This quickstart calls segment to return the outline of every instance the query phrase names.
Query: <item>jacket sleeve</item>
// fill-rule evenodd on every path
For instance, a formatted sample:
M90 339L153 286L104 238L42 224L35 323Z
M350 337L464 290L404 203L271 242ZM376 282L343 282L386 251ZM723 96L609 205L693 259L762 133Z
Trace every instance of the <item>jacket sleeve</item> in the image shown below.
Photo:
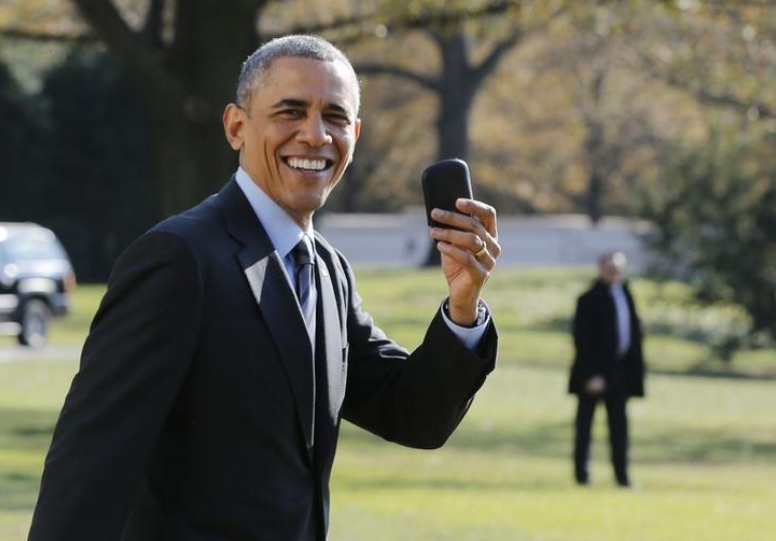
M30 541L107 541L119 539L152 451L185 376L196 340L201 312L199 277L194 256L177 237L169 233L155 232L143 236L119 258L83 349L80 368L73 381L57 423L43 473L40 493L29 537Z
M360 299L355 291L352 273L346 268L351 293L348 318L349 362L347 388L343 414L346 419L388 440L412 447L435 448L443 445L458 425L471 404L473 397L495 365L498 337L492 318L488 328L476 350L469 350L446 324L439 310L433 318L419 347L411 354L390 339L374 323L370 315L362 309Z
M575 363L575 376L580 383L604 371L600 363L600 358L596 355L594 346L595 336L598 331L596 327L597 323L592 304L593 299L590 294L579 296L573 322L573 336L576 354Z

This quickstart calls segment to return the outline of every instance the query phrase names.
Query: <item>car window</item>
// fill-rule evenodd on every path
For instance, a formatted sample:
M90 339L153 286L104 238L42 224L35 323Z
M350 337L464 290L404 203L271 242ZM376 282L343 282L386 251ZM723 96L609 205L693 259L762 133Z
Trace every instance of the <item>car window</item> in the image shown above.
M63 249L56 243L52 243L51 241L39 238L21 237L15 236L7 239L3 244L4 251L8 260L19 261L28 261L44 259L60 259L65 257Z

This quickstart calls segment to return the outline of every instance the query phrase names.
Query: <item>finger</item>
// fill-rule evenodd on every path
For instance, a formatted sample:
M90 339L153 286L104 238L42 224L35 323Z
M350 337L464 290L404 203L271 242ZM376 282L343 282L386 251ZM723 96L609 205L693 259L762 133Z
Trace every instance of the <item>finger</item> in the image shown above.
M479 258L487 255L488 251L488 247L486 242L482 240L478 236L475 238L479 239L479 243L480 247L472 252L472 253L475 258Z
M437 242L437 248L442 255L447 256L469 269L469 272L474 272L474 275L478 276L477 281L484 284L490 271L494 267L495 261L490 254L486 250L480 257L476 257L472 252L449 243L443 242Z
M465 266L471 268L476 268L478 273L482 271L489 272L495 267L498 255L491 252L489 247L483 243L476 251L471 249L469 245L462 245L435 238L437 241L437 249L443 254L448 255L456 261ZM446 230L441 230L440 235L449 237L453 235ZM458 232L459 235L465 235L470 236L470 234ZM495 244L497 252L501 249Z
M480 221L491 236L497 239L497 213L494 207L478 200L461 198L456 201L456 208L461 212L476 218Z
M471 229L471 216L457 211L434 208L431 212L431 216L435 221L448 227L449 228L461 230L467 230Z
M484 240L488 235L492 235L491 229L495 230L495 225L491 228L487 227L480 217L476 215L466 214L459 212L434 208L431 215L434 220L453 229L477 234ZM480 211L481 214L488 215L486 211Z
M482 248L476 252L473 252L471 255L477 263L483 266L488 270L492 270L495 266L496 262L498 256L491 252L491 248L489 248L487 244L484 244Z
M460 228L443 228L435 227L430 230L430 235L434 240L448 243L455 246L460 249L473 253L480 251L484 246L487 247L487 243L485 239L476 232L463 229L463 222ZM471 222L472 218L466 217L469 222L465 227L469 227L475 229ZM487 232L480 226L483 235L487 237Z
M497 239L493 238L477 220L470 217L464 217L468 221L466 226L475 231L465 231L461 229L452 229L435 227L430 230L430 237L436 241L447 243L469 254L476 255L476 259L482 259L487 255L494 262L501 254L501 248Z
M479 258L484 254L483 248L487 250L496 259L501 255L501 248L496 237L491 234L478 217L473 216L468 218L471 220L471 227L472 235L471 240L476 246L470 250Z

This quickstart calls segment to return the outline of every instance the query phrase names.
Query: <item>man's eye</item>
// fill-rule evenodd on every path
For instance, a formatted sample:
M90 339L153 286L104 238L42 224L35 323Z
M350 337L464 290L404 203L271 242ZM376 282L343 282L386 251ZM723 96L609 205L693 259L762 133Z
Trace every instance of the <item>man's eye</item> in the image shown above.
M279 111L279 115L282 116L292 118L298 118L302 117L304 113L302 110L296 109L287 109Z
M350 119L346 115L338 114L330 114L326 116L330 121L336 124L345 126L350 124Z

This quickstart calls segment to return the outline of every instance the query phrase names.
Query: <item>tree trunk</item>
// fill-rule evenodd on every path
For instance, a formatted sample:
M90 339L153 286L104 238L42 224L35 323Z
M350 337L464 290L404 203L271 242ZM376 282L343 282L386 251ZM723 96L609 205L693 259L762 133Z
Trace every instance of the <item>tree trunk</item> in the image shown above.
M605 174L602 161L605 159L604 138L604 128L600 121L588 118L587 123L587 133L584 146L588 157L588 184L585 204L588 217L592 224L595 225L600 221L603 215L601 199L603 195L605 178Z
M469 115L474 94L477 87L473 80L473 75L469 62L466 38L461 29L442 42L442 55L443 63L440 84L441 89L437 128L439 145L437 155L438 159L459 158L466 161L468 157L469 127Z
M191 0L175 3L172 23L166 31L173 37L167 38L159 22L164 0L155 0L146 28L140 31L130 28L110 0L72 0L92 27L127 73L143 90L156 138L155 145L156 181L158 188L158 216L162 217L189 207L213 192L228 179L236 166L236 156L226 142L221 122L222 109L232 100L241 63L258 46L257 23L259 12L271 0L247 0L231 3L228 8L217 0Z
M588 167L588 182L585 206L588 217L592 225L596 226L603 216L603 208L602 199L604 194L607 175L606 170L606 163L607 159L606 152L605 129L604 125L600 118L600 112L603 88L606 74L606 64L598 59L593 59L593 77L591 81L590 92L591 103L590 110L585 113L586 134L584 144L585 151L587 155Z
M152 92L152 109L157 137L156 158L159 187L160 215L165 216L189 207L215 191L226 181L237 166L237 156L225 139L221 119L225 105L234 100L237 78L242 63L258 44L256 25L258 10L254 8L238 9L239 3L228 10L214 0L200 0L179 6L176 15L176 40L170 56L170 66L181 83L182 92L170 104L168 94L160 91Z
M443 63L439 86L440 103L436 126L438 142L437 159L459 158L465 161L468 159L469 125L469 116L474 95L479 85L470 67L466 40L463 30L460 29L447 37L437 38L440 44ZM422 266L426 267L439 266L441 262L441 256L436 247L436 243L431 241Z

